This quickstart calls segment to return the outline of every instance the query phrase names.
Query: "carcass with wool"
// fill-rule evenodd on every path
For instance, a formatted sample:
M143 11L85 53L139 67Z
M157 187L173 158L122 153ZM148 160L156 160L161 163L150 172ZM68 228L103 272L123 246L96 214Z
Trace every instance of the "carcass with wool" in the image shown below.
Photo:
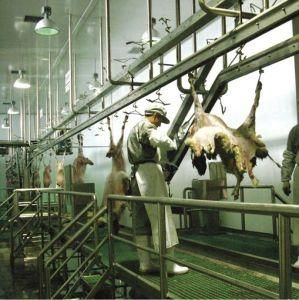
M194 87L194 77L189 74L189 80L193 97L195 110L193 123L189 130L188 136L185 142L190 148L192 152L192 158L193 164L197 169L199 174L204 175L206 168L206 158L213 159L219 155L227 172L236 175L237 182L232 194L235 200L239 197L240 184L244 177L244 173L247 172L254 186L258 186L258 181L253 172L253 169L256 164L256 158L262 159L268 156L268 151L265 144L255 132L255 118L256 110L258 106L262 84L259 80L255 92L255 98L249 114L241 126L236 129L228 127L222 119L217 116L204 111Z

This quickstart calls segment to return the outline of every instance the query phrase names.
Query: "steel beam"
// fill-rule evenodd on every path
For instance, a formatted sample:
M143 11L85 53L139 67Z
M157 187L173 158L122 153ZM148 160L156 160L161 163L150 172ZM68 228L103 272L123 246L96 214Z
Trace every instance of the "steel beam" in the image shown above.
M210 112L218 98L222 94L223 88L228 82L241 77L250 73L266 67L277 62L287 58L295 55L299 53L299 33L297 35L278 44L263 51L244 60L239 63L232 66L220 72L213 84L208 94L204 99L203 103L203 107L206 112Z
M206 112L210 112L218 98L222 93L223 89L228 82L237 78L239 78L252 72L255 71L299 53L299 34L293 37L246 59L241 62L230 67L224 70L218 75L211 88L208 94L205 98L203 102L203 108ZM189 148L184 144L184 138L170 162L178 168L186 154ZM170 181L173 177L177 169L171 169L173 172L170 171L167 179L165 180ZM186 98L189 96L187 94Z
M299 0L290 1L286 0L277 5L272 8L265 11L256 17L238 27L217 40L213 43L208 45L200 51L192 55L140 87L118 101L77 126L58 138L54 141L35 151L36 156L51 148L60 142L74 135L116 112L167 84L179 77L191 71L208 63L212 60L259 36L276 27L290 20L294 17L299 14Z
M14 141L0 140L0 147L29 147L29 143L25 141Z

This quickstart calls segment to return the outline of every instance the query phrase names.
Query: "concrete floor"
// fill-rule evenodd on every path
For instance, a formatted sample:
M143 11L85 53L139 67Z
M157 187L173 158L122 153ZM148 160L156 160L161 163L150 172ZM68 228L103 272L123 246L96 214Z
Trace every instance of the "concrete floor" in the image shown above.
M38 281L36 269L34 260L29 261L24 264L17 261L16 268L13 273L10 266L10 251L8 243L5 241L0 241L0 277L1 275L0 284L0 299L38 299Z

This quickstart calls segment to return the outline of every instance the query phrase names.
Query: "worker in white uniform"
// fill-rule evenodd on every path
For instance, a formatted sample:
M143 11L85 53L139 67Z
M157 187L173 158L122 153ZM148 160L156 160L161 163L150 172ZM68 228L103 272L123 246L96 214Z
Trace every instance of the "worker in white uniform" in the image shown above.
M132 129L128 137L127 145L129 162L133 165L132 172L132 193L136 195L162 197L168 197L167 188L162 169L159 163L159 150L163 147L165 151L176 149L176 143L167 136L158 130L162 123L168 124L169 120L166 116L166 111L164 107L153 103L149 108L145 110L145 118L135 125ZM159 252L158 210L157 212L157 205L137 203L134 210L133 215L135 214L135 223L133 217L133 222L136 244L146 247L151 247L151 235L155 250ZM179 243L170 205L166 207L165 221L166 225L166 242L167 254L173 255L174 251L174 246ZM158 271L158 266L153 263L149 252L137 248L139 260L139 268L140 272L147 273ZM188 272L188 268L174 263L167 260L167 270L169 274L182 274Z
M281 173L281 180L283 185L283 189L284 193L288 196L291 192L291 186L290 182L293 173L293 204L299 205L299 166L298 168L299 162L299 124L293 127L289 133L287 143L287 147L283 154L283 157ZM292 239L292 245L297 247L297 253L298 257L297 261L292 266L299 269L299 218L292 218L292 232L293 230Z

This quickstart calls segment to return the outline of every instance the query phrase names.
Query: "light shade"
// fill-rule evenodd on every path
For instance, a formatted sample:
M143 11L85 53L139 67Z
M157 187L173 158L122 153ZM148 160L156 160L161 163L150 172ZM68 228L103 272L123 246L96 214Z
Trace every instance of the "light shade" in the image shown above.
M13 86L16 88L22 89L26 89L31 87L30 83L29 82L29 81L22 77L19 78L15 81Z
M47 17L45 17L37 23L35 27L35 32L38 34L48 36L54 35L58 33L59 31L59 30L54 21L53 21Z
M154 44L161 40L161 36L158 30L157 31L154 27L156 24L156 18L152 18L152 31L151 29L152 35L152 44ZM145 43L150 43L149 33L147 29L142 35L141 39L142 43L147 44Z
M47 6L43 6L41 12L43 16L43 20L42 18L36 25L35 28L35 32L38 34L48 36L54 35L58 33L59 31L59 30L54 21L52 21L49 17L51 14L51 7Z
M68 105L68 103L65 103L65 104L61 111L61 115L65 116L69 114L70 112Z
M13 102L12 100L12 104L9 108L7 112L7 113L11 115L15 115L19 114L19 112L16 107L15 104L14 100Z
M8 118L6 116L6 119L5 117L1 127L4 129L9 129L10 127Z
M160 34L157 29L152 28L152 43L154 44L158 42L161 38ZM148 31L145 31L142 36L141 39L142 42L145 43L149 43L150 41Z
M19 70L19 75L20 77L15 81L13 86L16 88L22 89L26 89L31 87L31 86L28 80L26 80L23 76L23 75L25 71L23 70Z

